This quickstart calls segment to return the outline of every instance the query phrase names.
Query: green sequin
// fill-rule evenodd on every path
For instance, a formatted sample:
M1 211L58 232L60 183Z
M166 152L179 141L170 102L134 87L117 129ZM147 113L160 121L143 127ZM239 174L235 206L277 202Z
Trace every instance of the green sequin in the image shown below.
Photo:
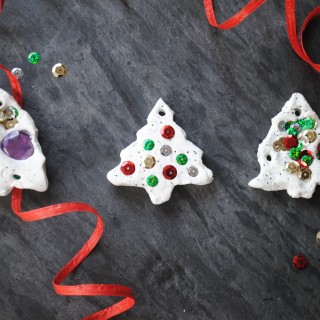
M290 135L292 135L296 136L298 132L297 131L296 129L289 127L291 128L287 129L287 133Z
M16 109L18 108L12 107L15 113L15 118L17 118L19 114L18 110Z
M289 155L291 159L295 160L299 158L300 152L301 150L297 148L293 148L289 151Z
M305 118L304 121L304 129L313 129L315 125L315 121L311 118Z
M155 187L158 183L158 178L156 176L152 175L148 177L147 177L146 181L148 185L148 186L153 187Z
M179 154L176 158L177 163L180 165L185 165L188 161L188 159L186 155L184 154Z
M285 123L285 129L288 130L289 129L291 124L295 122L292 121L289 121Z
M319 161L320 159L320 153L317 153L316 156Z
M28 57L28 59L31 64L35 64L39 63L40 59L40 54L36 52L31 52Z
M296 148L301 151L303 147L303 143L300 141L299 140L298 145Z
M313 159L310 155L306 154L308 155L304 155L301 159L303 162L307 163L308 167L309 166L312 164L313 160Z
M315 125L315 120L311 118L305 118L298 121L298 122L302 128L304 130L309 129L307 130L312 129L313 129Z
M153 140L149 139L148 139L144 141L144 149L149 151L153 149L155 145Z
M22 177L18 175L17 175L13 175L13 178L17 180L18 180Z

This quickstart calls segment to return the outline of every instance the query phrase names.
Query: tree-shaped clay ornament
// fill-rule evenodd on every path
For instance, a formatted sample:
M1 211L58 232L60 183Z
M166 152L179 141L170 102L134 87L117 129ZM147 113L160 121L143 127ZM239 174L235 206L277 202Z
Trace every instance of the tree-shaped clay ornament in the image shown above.
M193 184L202 185L210 183L213 179L213 172L205 166L202 161L203 151L186 139L186 135L183 129L176 124L173 119L174 113L160 98L149 115L147 121L149 123L137 132L137 140L127 147L120 153L121 163L115 168L108 173L107 177L112 184L120 186L134 186L144 188L148 193L153 204L160 204L169 200L173 189L176 185Z
M37 138L37 131L34 122L28 113L20 108L16 100L5 91L0 88L0 196L4 196L10 193L13 187L21 189L32 189L38 191L47 191L48 183L45 171L45 158L43 154Z
M318 117L301 94L295 93L287 103L283 107L281 112L273 118L271 127L266 137L259 146L257 155L261 170L259 175L249 183L249 187L260 188L267 191L286 190L291 197L296 198L310 198L314 192L316 186L320 181L320 156L319 137L320 131Z

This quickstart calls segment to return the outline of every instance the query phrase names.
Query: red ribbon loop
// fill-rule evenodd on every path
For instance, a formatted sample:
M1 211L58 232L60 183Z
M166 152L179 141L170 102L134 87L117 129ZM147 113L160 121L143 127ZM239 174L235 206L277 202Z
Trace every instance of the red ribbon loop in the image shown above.
M320 6L315 9L308 15L303 24L299 40L297 33L296 21L295 0L285 0L286 8L286 15L287 31L289 40L293 49L299 56L302 59L318 72L320 72L320 64L314 63L309 57L305 50L304 45L303 38L303 34L307 26L311 20L320 15ZM262 5L266 0L252 0L241 10L233 16L226 21L220 24L218 24L215 16L215 12L213 4L213 0L204 0L204 4L207 17L208 20L211 25L217 28L225 30L230 29L238 25L246 19L250 15Z
M12 209L17 216L23 220L29 222L41 220L73 212L83 211L95 215L97 219L96 227L89 239L70 261L58 272L53 281L53 286L56 293L60 295L71 296L104 296L123 297L122 300L105 309L99 311L84 318L86 320L104 320L109 319L126 311L134 306L135 300L132 291L129 287L115 284L95 284L63 285L61 284L86 258L93 250L101 238L104 228L104 224L100 215L96 209L85 203L73 202L58 204L23 212L21 211L22 193L21 189L14 188L12 191ZM0 69L4 70L9 78L13 93L14 98L16 99L20 106L22 106L22 90L19 82L12 74L9 70L0 64Z
M215 16L215 12L213 4L213 0L204 0L204 4L207 17L208 20L211 25L219 29L221 29L225 30L230 29L238 25L243 21L262 5L266 0L251 0L246 6L233 16L226 21L220 24L218 24L218 23Z
M320 72L320 64L314 63L309 57L305 50L303 40L303 34L307 26L311 20L320 14L320 6L315 9L308 15L303 24L300 37L300 42L297 35L296 23L295 0L285 0L286 6L286 15L287 29L288 37L292 47L297 54L314 69L318 72ZM233 28L238 25L242 22L263 4L267 1L265 0L251 0L246 6L233 16L226 21L220 24L216 21L215 12L213 4L213 0L204 0L205 11L209 22L212 26L221 29L225 30ZM5 0L0 0L0 11L1 13Z
M73 212L82 211L90 213L97 217L97 223L94 231L89 239L79 251L59 272L55 277L53 281L53 285L56 293L62 295L71 296L116 296L125 297L121 301L105 309L95 313L85 318L87 320L102 320L109 319L130 309L135 303L132 291L129 287L112 284L92 284L70 285L61 285L62 281L85 259L95 247L101 238L104 228L103 221L97 210L87 204L74 202L58 204L45 207L24 212L21 211L22 190L14 188L12 192L12 208L16 215L23 220L29 222L41 220Z
M320 64L315 63L311 60L306 52L304 47L303 36L306 28L310 21L316 17L320 15L320 6L314 9L306 18L302 26L300 37L300 42L297 34L296 19L295 9L296 5L295 0L286 0L286 18L287 28L289 40L293 49L299 56L302 59L310 65L314 69L318 72L320 72Z

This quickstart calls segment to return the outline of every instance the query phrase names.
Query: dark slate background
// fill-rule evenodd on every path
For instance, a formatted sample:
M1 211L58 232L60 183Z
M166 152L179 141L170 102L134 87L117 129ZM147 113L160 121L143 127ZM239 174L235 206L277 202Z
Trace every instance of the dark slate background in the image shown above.
M319 187L311 200L292 199L284 192L266 192L249 188L247 184L259 171L256 153L258 145L270 128L270 120L294 92L302 92L316 112L320 113L319 98L320 75L314 71L293 52L287 38L284 13L284 1L269 1L241 25L232 31L220 31L208 26L202 1L80 0L7 0L0 22L1 63L10 68L21 66L26 74L21 82L24 91L25 107L36 122L47 163L49 189L46 193L24 192L24 210L67 201L83 201L94 205L101 213L106 223L106 232L97 248L66 283L95 282L119 283L133 288L137 301L135 308L117 319L246 320L319 319L320 249L315 240L316 233L320 228ZM55 274L73 255L90 235L95 225L95 219L84 212L33 223L24 223L12 213L9 196L1 198L0 245L0 319L79 319L117 300L105 298L60 297L53 292L51 282ZM215 172L215 182L206 186L180 186L174 190L171 201L154 207L143 189L115 187L105 179L106 172L118 164L120 151L134 140L136 131L146 124L147 115L160 96L176 111L176 122L185 129L190 140L205 151L204 163ZM312 58L319 61L320 21L315 21L307 31L306 44ZM246 1L227 0L216 3L218 18L222 22L243 6ZM303 271L293 271L292 256L304 252L311 264ZM300 27L304 17L319 3L313 0L298 3L298 19ZM57 61L67 65L69 73L65 79L55 79L50 70ZM43 59L39 65L30 65L27 58L30 51L38 51ZM1 87L10 90L7 79L1 74Z

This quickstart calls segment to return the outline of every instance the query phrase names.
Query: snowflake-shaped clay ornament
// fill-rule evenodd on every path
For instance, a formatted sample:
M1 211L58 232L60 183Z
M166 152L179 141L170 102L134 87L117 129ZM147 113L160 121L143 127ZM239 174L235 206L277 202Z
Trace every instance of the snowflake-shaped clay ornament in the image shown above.
M147 121L149 123L137 132L137 140L120 152L121 163L107 174L108 180L113 184L119 186L134 186L144 188L148 193L153 204L160 204L170 199L173 188L177 185L193 184L202 185L210 183L213 179L213 172L205 166L202 161L203 151L186 139L186 135L183 129L175 123L173 119L174 113L166 103L160 98L149 115Z
M4 196L10 193L13 187L21 189L30 189L38 191L47 191L48 183L45 171L45 158L43 154L37 138L37 129L30 115L19 106L15 99L4 90L0 89L0 196Z
M268 191L286 190L289 195L294 198L311 198L316 186L320 181L320 154L319 137L320 131L318 117L301 94L295 93L285 105L280 113L273 118L271 127L266 137L259 146L257 155L261 170L259 175L250 182L249 186L262 189Z

